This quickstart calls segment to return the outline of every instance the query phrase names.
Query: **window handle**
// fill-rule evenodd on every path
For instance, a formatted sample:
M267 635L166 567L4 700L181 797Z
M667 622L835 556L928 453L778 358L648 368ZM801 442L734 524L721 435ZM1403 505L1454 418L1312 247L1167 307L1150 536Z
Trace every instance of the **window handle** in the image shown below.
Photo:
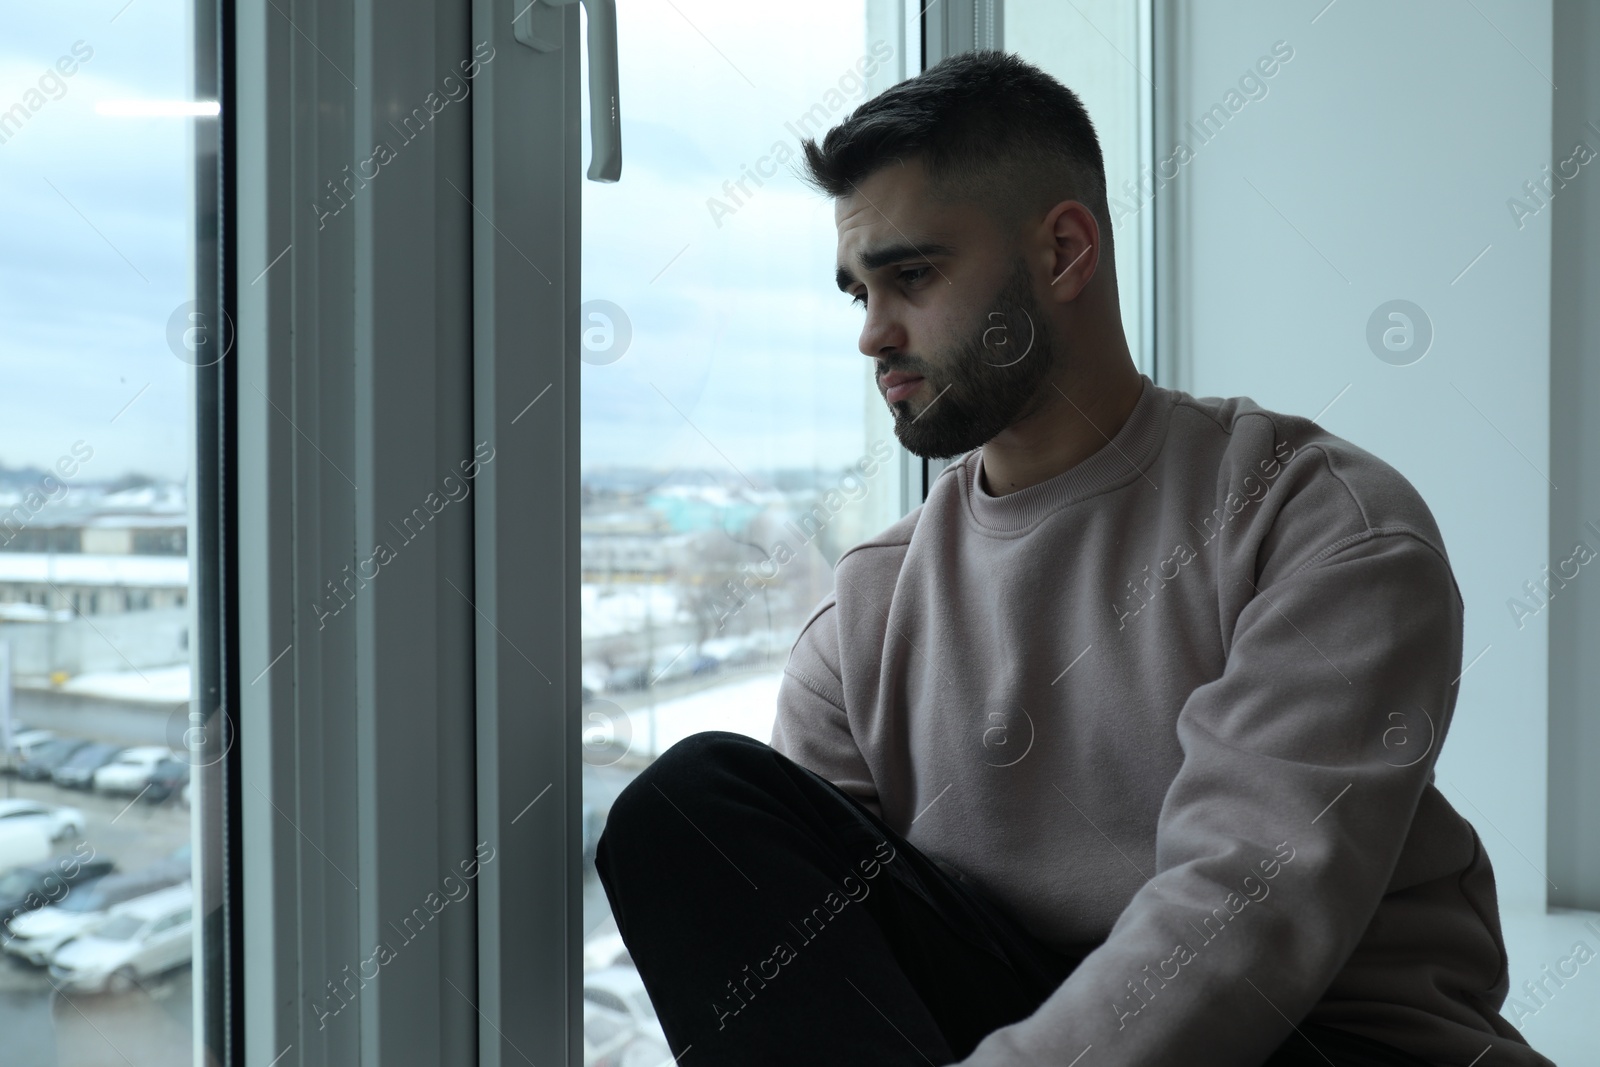
M615 0L581 0L588 18L588 46L592 158L586 175L588 179L600 182L615 182L620 178L621 156L616 9ZM522 6L514 21L514 35L519 42L542 52L554 51L560 48L563 25L561 8L580 0L512 0Z

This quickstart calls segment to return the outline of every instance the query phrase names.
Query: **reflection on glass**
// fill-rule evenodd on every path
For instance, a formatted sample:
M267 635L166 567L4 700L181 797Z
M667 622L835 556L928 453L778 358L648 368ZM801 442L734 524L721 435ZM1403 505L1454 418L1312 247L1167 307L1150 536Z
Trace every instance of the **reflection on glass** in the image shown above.
M585 1063L656 1064L672 1059L648 998L621 941L593 866L594 848L614 797L655 756L691 733L721 728L769 741L781 673L802 622L833 585L833 565L846 548L882 530L902 514L901 451L867 359L855 347L862 317L834 287L836 234L831 201L803 185L795 174L801 137L820 138L856 105L904 76L903 4L838 0L787 8L712 0L664 5L623 0L618 5L624 171L617 185L584 184L582 445L583 801Z
M195 323L194 124L215 122L216 107L191 102L193 16L188 4L68 3L12 6L0 44L0 260L0 371L6 383L0 439L0 912L0 1043L11 1067L78 1067L114 1063L194 1063L189 715L194 618L190 568L193 375L206 339Z

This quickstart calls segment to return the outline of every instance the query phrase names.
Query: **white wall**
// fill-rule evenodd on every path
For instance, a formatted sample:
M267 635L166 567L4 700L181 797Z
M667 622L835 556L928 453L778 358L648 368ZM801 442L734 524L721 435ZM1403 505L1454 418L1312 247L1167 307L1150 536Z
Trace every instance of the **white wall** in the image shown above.
M1438 762L1436 785L1479 832L1494 864L1510 966L1511 997L1504 1011L1535 1048L1561 1063L1592 1063L1600 977L1585 972L1543 1003L1526 997L1522 984L1596 936L1578 913L1547 909L1547 903L1596 907L1595 811L1566 818L1569 807L1594 800L1596 637L1600 626L1600 560L1521 627L1507 605L1551 566L1570 554L1584 518L1600 520L1597 479L1594 279L1600 271L1600 159L1587 164L1543 206L1523 187L1569 156L1576 140L1600 149L1600 76L1578 77L1600 62L1600 22L1584 3L1546 0L1270 2L1231 0L1165 8L1173 82L1164 88L1178 128L1220 101L1278 40L1294 48L1262 99L1246 102L1158 195L1158 381L1201 395L1248 395L1267 408L1302 414L1391 463L1416 486L1436 516L1466 604L1464 664L1455 720ZM1375 309L1397 298L1419 305L1433 329L1431 349L1380 359L1366 336ZM1553 25L1560 25L1563 65L1553 66ZM1519 223L1509 205L1515 197L1532 212ZM1158 133L1156 157L1171 150Z
M1455 722L1439 761L1436 785L1478 828L1494 863L1503 908L1542 909L1545 899L1547 637L1542 622L1517 630L1505 603L1548 562L1550 212L1541 212L1518 231L1505 202L1551 161L1551 10L1549 0L1479 0L1476 7L1436 1L1399 5L1351 0L1331 6L1236 0L1191 9L1178 47L1185 59L1176 88L1179 118L1201 115L1280 39L1294 49L1263 99L1247 103L1177 176L1189 209L1177 218L1172 268L1182 281L1182 311L1163 381L1199 395L1248 395L1266 407L1316 417L1324 427L1385 459L1411 480L1434 511L1466 603L1465 661L1490 648L1462 677ZM1407 367L1384 362L1368 347L1367 323L1376 308L1393 298L1413 301L1433 323L1432 350Z
M13 669L20 682L40 682L53 671L65 672L69 677L89 672L124 671L188 663L190 655L185 636L191 620L187 607L171 607L81 616L58 622L0 624L0 635L13 642Z

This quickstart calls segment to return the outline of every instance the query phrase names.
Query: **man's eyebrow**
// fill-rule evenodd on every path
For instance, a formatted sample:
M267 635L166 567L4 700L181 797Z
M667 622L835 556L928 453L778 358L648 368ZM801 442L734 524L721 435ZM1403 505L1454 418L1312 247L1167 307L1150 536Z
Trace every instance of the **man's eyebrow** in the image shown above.
M858 257L863 271L870 273L886 265L905 260L954 255L954 249L947 245L928 243L917 244L907 241L863 253ZM856 283L857 279L846 266L839 266L836 270L836 285L842 291L847 291L849 286Z

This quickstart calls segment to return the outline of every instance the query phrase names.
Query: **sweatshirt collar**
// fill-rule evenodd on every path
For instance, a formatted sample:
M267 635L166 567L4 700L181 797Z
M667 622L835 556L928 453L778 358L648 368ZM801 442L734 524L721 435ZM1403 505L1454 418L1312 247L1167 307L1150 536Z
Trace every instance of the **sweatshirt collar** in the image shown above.
M985 532L1004 535L1026 532L1043 518L1064 507L1140 478L1161 447L1167 428L1173 394L1142 373L1143 390L1129 417L1108 443L1072 467L1043 482L996 498L981 488L982 447L973 450L957 461L950 489L961 494L972 522Z

